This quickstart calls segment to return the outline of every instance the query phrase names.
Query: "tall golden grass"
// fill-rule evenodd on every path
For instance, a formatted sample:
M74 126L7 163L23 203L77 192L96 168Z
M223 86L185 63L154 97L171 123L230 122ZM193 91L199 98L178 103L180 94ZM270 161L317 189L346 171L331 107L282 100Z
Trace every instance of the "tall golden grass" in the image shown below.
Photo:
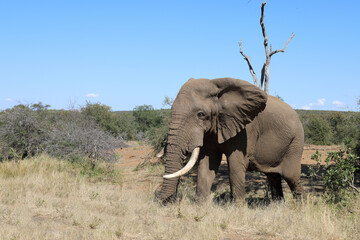
M185 196L192 193L183 192L183 199L177 203L163 207L154 202L154 192L161 180L162 166L153 166L134 172L132 168L120 169L122 177L114 179L108 178L100 178L96 181L91 177L81 174L79 168L70 163L45 156L16 162L0 162L0 239L360 239L360 212L352 213L339 207L325 204L320 198L310 196L300 204L292 200L290 195L284 203L273 203L268 206L247 207L229 203L219 205L210 200L202 204L194 203ZM360 210L360 202L358 198L354 209Z

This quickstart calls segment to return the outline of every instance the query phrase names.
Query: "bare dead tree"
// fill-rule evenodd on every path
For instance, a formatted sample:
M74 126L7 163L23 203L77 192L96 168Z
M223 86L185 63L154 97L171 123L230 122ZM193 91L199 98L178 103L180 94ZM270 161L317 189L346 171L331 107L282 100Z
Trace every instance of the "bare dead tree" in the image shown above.
M244 58L247 62L249 67L249 70L252 76L254 81L254 85L258 86L256 85L258 85L257 82L257 77L254 71L250 62L250 57L245 55L242 50L242 40L239 42L240 52Z
M239 42L240 52L246 61L249 67L249 69L254 81L254 85L261 87L259 88L264 88L265 93L269 93L269 69L271 57L275 54L281 52L285 52L287 46L291 40L295 35L296 34L292 33L291 37L288 39L283 49L274 50L273 52L272 47L271 43L270 45L270 50L269 48L268 37L265 30L264 17L264 9L266 4L266 0L263 1L261 8L261 13L260 24L262 29L262 33L264 38L264 45L265 49L266 59L262 68L261 72L261 76L259 85L258 86L258 81L256 75L250 62L250 57L245 55L242 49L242 40Z

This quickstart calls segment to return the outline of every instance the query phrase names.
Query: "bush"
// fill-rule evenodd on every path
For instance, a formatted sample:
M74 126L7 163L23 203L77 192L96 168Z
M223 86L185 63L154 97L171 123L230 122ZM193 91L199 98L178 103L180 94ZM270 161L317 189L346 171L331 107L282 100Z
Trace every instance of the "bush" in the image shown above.
M159 112L159 111L154 110L154 108L150 105L141 105L143 106L138 106L134 108L133 113L134 118L137 125L137 129L140 133L140 131L145 132L153 128L159 127L162 122L162 118Z
M73 160L82 158L86 158L94 160L102 159L103 160L112 161L116 158L114 150L125 145L121 138L117 138L102 129L101 121L97 124L95 119L87 114L81 113L77 111L62 111L48 110L48 105L43 105L40 103L27 106L23 105L18 105L1 113L0 116L0 161L4 160L21 159L39 154L44 152L52 156Z
M171 111L169 110L162 110L161 113L162 118L163 118L162 122L163 122L159 127L153 130L151 142L150 142L153 148L156 153L160 152L160 150L164 148L166 144L169 128L170 123L171 119Z
M357 194L360 193L359 189L354 186L355 176L355 172L360 169L360 158L346 145L345 150L341 150L333 152L329 152L325 160L325 165L321 165L321 155L316 150L316 153L312 155L312 159L317 161L318 165L314 168L310 168L310 175L313 177L320 177L323 181L326 193L325 198L329 201L335 203L341 202L346 200L349 195Z
M337 112L330 114L327 118L327 120L330 125L332 133L333 139L332 137L332 142L335 144L341 144L346 136L348 135L348 132L346 131L348 128L348 126L346 120L347 117L345 115L338 112Z
M148 105L141 105L134 108L133 115L136 126L136 133L135 135L137 140L149 140L154 150L157 154L163 148L164 148L167 141L167 136L171 119L171 110L167 109L158 110L154 110L152 106ZM163 102L163 107L170 107L174 100L166 96Z
M349 141L348 144L350 148L355 150L355 152L359 157L360 155L360 112L356 112L358 113L354 113L350 116L344 131L346 132L345 140L346 139L350 140Z
M13 108L6 110L0 115L0 149L1 153L0 160L18 158L23 158L33 156L44 151L46 141L48 137L50 125L46 118L46 108L37 108L32 105L28 106L24 105L18 105ZM40 102L38 105L42 105Z
M56 125L49 134L49 138L47 141L47 146L44 151L53 156L74 160L85 157L92 159L100 159L108 161L116 161L115 149L121 147L125 146L121 138L116 138L99 127L93 119L90 119L83 115L77 112L70 112L68 117L64 120L59 120Z
M120 113L116 114L117 123L119 130L119 136L126 140L130 140L135 139L136 132L136 128L135 119L132 113L131 112L128 112L124 113Z
M155 109L150 105L141 105L143 106L138 106L134 108L133 113L134 119L135 117L136 131L138 133L144 133L148 139L152 139L155 129L161 127L161 126L163 122L163 118L160 112L160 111L153 110Z
M330 145L331 143L331 136L332 138L331 131L331 127L327 121L320 117L316 116L311 118L306 122L304 124L303 122L304 126L305 141L311 144L322 145Z
M332 136L331 142L334 144L340 144L344 143L345 139L349 139L348 144L353 150L357 143L357 139L359 138L360 132L360 113L350 112L346 114L338 112L335 112L326 117L326 119L329 123L331 128Z
M87 117L93 119L97 124L100 127L105 131L108 132L114 136L118 136L121 133L120 130L117 119L113 112L111 112L111 107L98 103L94 103L86 102L86 106L81 108L81 112Z

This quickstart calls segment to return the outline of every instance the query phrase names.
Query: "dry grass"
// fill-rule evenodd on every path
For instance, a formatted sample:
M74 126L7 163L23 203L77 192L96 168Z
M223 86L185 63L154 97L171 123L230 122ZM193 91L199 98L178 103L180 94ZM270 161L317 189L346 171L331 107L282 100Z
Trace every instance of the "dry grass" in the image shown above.
M0 239L359 239L360 233L360 213L349 213L347 210L324 204L321 200L311 196L301 204L292 201L290 196L286 196L288 200L284 203L270 205L266 207L250 207L231 204L217 204L210 200L202 205L193 203L185 196L181 202L165 207L161 207L153 201L154 192L161 180L160 174L163 169L158 166L150 166L142 170L135 172L130 168L122 169L122 180L107 179L95 182L92 178L82 176L77 168L66 162L43 156L37 158L22 161L18 163L10 162L0 163ZM193 188L183 188L183 195L192 195ZM358 212L360 204L360 198L355 204Z

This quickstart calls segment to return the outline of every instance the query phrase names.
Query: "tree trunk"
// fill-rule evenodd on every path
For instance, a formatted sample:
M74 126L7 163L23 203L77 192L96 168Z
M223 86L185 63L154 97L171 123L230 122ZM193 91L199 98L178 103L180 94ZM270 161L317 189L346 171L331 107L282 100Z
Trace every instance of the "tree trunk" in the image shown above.
M264 90L268 95L269 93L269 71L270 61L270 57L266 59L266 62L264 72L264 76L265 74L264 79L265 83L264 86Z

